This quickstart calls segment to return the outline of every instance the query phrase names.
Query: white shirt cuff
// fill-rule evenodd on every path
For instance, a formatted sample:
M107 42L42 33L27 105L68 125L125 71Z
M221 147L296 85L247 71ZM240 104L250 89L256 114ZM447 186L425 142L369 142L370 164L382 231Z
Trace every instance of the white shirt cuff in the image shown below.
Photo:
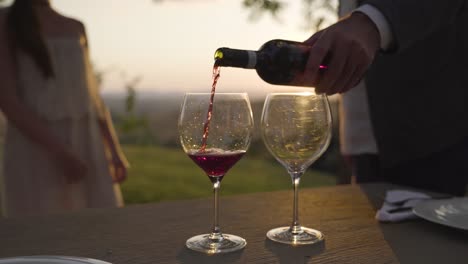
M368 4L364 4L353 11L354 12L359 12L363 13L369 17L373 22L376 26L379 32L380 36L380 45L382 50L387 50L391 45L393 41L393 35L389 24L387 20L384 16L378 9L373 6Z

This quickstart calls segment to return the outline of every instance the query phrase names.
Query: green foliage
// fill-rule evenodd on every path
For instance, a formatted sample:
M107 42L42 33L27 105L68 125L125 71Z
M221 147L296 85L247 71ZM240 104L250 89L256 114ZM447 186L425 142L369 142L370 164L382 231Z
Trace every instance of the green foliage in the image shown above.
M123 114L119 114L115 115L114 122L118 131L119 136L121 143L146 144L153 144L155 141L150 130L148 119L143 115L136 114L137 93L135 88L141 79L140 77L136 77L129 81L125 80L125 86L127 93L124 100L125 110Z
M156 143L156 139L151 131L149 123L145 116L123 115L114 114L113 122L118 132L119 137L119 141L123 144L149 145L153 145Z
M128 134L136 131L140 129L141 128L147 127L147 122L144 118L136 117L132 115L128 115L130 116L123 116L120 118L119 127L120 132L124 134Z
M303 0L303 15L305 19L305 23L304 27L308 28L312 25L318 30L327 26L336 20L338 11L339 5L338 1L328 0Z
M185 154L181 148L167 148L155 146L145 146L125 145L124 150L131 164L128 180L121 185L126 204L153 202L168 200L186 199L208 197L212 195L211 183L201 169ZM248 152L228 173L222 183L221 195L230 195L244 193L261 192L285 189L291 188L291 181L285 169L272 159L266 159L261 155L252 154ZM302 178L301 187L314 187L335 184L336 179L333 175L312 170L308 171Z
M274 0L244 0L242 5L246 8L251 10L250 19L257 19L265 12L270 13L273 17L277 17L276 16L280 10L284 8L284 3Z
M128 115L134 115L136 98L136 91L133 84L127 84L126 87L127 91L127 95L125 99L125 110Z
M338 7L338 0L302 0L303 6L302 10L305 23L303 28L307 30L311 28L318 30L330 24L336 20ZM276 0L243 0L243 6L251 11L250 18L252 20L257 20L265 13L269 14L278 21L280 12L288 5L284 1Z

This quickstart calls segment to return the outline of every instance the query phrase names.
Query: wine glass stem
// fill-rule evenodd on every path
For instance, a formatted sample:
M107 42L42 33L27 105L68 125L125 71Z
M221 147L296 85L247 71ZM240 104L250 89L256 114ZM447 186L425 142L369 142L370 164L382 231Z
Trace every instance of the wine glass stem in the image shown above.
M214 220L212 229L212 233L210 235L210 239L214 241L220 241L222 240L222 236L219 225L219 217L218 219L219 211L219 197L220 181L218 180L213 183L213 184L214 204L213 202L214 214Z
M300 181L300 177L303 173L299 173L295 172L297 173L292 173L292 181L294 194L293 207L293 221L290 229L293 234L298 234L302 232L302 228L300 225L299 220L298 205L299 185Z

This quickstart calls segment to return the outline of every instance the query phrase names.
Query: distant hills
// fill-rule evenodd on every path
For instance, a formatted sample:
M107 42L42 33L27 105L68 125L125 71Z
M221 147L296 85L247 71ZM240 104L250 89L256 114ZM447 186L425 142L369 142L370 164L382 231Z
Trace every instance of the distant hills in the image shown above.
M136 98L135 112L138 115L146 118L152 132L160 144L178 144L177 131L177 121L184 94L180 93L143 92L138 92ZM106 103L115 117L125 112L125 94L104 94L103 98ZM251 99L251 103L255 125L259 126L263 105L263 99ZM337 132L338 117L337 112L338 105L336 100L332 99L330 102L332 110L334 123ZM260 137L258 126L254 135L254 141Z
M177 143L177 121L184 94L175 92L174 93L166 92L146 92L138 91L136 97L135 114L148 120L149 127L159 143L172 145ZM103 93L103 99L111 111L115 118L125 113L125 93ZM259 123L263 106L263 99L251 99L251 101L255 124L258 125ZM338 123L337 108L337 104L336 100L330 100L333 112L334 120L334 124L336 127ZM5 119L0 112L0 143L2 142L5 131ZM255 139L259 138L258 129L256 129Z

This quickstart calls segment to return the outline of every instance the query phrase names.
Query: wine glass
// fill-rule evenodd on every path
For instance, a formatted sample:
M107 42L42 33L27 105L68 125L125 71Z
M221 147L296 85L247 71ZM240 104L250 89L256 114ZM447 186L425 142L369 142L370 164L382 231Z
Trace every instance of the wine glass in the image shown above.
M207 175L213 184L214 196L214 221L211 233L194 236L186 241L186 246L190 249L210 254L230 252L239 250L246 246L245 239L234 235L221 233L218 221L219 202L218 195L221 182L227 171L246 153L251 141L253 130L253 117L249 99L247 93L186 93L183 103L178 123L180 142L185 152Z
M275 228L267 232L267 238L280 243L296 245L313 244L323 240L323 235L320 231L300 226L298 215L298 189L301 177L308 167L324 153L330 143L332 124L330 108L326 95L320 95L310 92L296 93L271 93L267 95L263 109L261 120L261 128L262 138L267 148L276 159L284 166L291 177L294 192L293 207L293 220L291 226Z

